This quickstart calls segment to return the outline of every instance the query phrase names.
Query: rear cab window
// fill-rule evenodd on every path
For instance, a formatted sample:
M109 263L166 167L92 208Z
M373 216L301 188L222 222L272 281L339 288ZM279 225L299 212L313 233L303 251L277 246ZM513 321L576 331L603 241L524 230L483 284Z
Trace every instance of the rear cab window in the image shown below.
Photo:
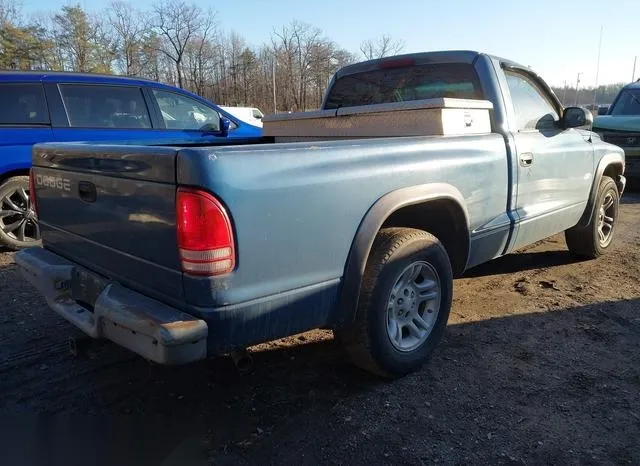
M5 125L9 126L16 125L20 126L25 125L27 126L32 125L38 126L49 125L50 121L43 86L38 83L2 83L0 86L0 101L2 104L0 107L0 125Z
M462 63L446 63L442 64L433 64L415 65L384 69L380 69L347 75L336 80L330 90L325 103L325 109L336 109L340 107L346 107L439 98L484 99L479 79L473 65Z
M120 86L85 84L60 84L59 87L71 127L97 128L151 128L151 119L142 92L141 88L132 86Z

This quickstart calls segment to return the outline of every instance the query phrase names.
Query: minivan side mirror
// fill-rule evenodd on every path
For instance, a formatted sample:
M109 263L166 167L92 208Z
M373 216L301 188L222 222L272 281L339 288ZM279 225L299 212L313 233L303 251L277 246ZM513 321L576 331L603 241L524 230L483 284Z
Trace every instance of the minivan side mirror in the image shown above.
M221 116L220 119L220 136L223 137L227 137L228 135L231 124L230 120L226 118Z
M563 118L563 124L565 128L574 128L587 127L593 125L593 117L591 112L585 108L581 107L568 107L564 109Z
M599 116L603 115L607 115L609 111L610 106L608 105L603 105L598 107L598 114Z

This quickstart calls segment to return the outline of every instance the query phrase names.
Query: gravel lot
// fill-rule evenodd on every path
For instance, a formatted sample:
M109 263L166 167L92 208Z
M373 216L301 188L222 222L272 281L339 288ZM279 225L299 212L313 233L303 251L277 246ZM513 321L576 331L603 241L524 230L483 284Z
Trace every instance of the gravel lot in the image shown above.
M217 464L469 464L640 464L640 195L625 195L614 250L598 261L576 262L567 253L562 235L471 271L455 283L455 303L445 339L423 371L391 383L373 378L349 366L328 332L316 331L253 348L254 366L248 373L239 373L226 357L176 369L156 366L106 342L89 341L76 356L71 355L67 342L74 329L45 306L44 301L20 280L10 252L0 252L0 412L4 415L31 413L64 414L61 418L110 420L120 426L135 422L144 427L119 438L122 450L154 427L172 435L153 445L159 457L129 457L132 464L156 464L183 441L182 449L202 448L209 462Z

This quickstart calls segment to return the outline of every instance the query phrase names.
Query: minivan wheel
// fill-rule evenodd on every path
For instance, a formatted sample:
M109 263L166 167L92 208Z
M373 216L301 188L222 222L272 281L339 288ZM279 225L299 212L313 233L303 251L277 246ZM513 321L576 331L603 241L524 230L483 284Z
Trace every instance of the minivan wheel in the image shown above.
M449 315L452 301L453 279L450 261L446 250L437 238L425 231L409 228L388 228L382 230L376 237L366 265L355 322L347 327L333 330L336 338L345 349L354 364L375 374L390 378L399 377L419 369L427 359L443 335Z
M16 176L8 179L0 186L0 244L15 250L41 245L40 232L36 214L31 205L29 191L29 180L27 176Z

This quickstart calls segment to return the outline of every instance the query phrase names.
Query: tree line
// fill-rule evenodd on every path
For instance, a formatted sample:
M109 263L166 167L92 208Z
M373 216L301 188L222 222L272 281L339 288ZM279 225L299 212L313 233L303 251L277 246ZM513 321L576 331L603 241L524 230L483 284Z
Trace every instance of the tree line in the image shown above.
M273 29L269 42L253 48L236 32L226 33L221 29L214 12L183 0L160 0L148 11L137 10L131 2L115 0L103 10L92 14L78 5L68 5L51 14L27 18L21 13L19 0L0 0L0 69L70 71L120 74L147 78L179 86L197 93L221 105L261 107L264 111L300 111L319 107L328 80L337 69L360 59L323 35L321 30L309 24L295 21ZM402 49L403 44L384 35L363 42L361 48L364 57L373 58L396 53Z
M599 105L607 105L611 104L620 90L626 83L618 83L598 86L597 89L594 87L588 87L576 89L576 87L552 87L553 91L565 106L572 106L576 105L585 106L590 106L594 104Z
M338 68L364 58L369 59L396 54L402 51L404 44L387 35L365 40L360 45L361 56L356 56L325 36L321 30L309 24L296 21L274 28L268 42L256 47L249 46L244 38L236 32L227 33L222 30L213 10L207 10L184 0L158 0L150 10L137 10L133 4L123 0L115 0L101 11L90 13L78 5L68 5L53 13L27 18L21 13L20 0L0 0L0 69L29 70L49 70L109 73L143 77L179 86L197 93L221 105L240 106L256 106L266 111L302 111L318 107L329 79ZM611 103L621 85L599 86L597 93L597 103ZM567 105L575 104L576 88L553 88L557 96ZM593 103L595 88L580 89L578 100L581 105Z

